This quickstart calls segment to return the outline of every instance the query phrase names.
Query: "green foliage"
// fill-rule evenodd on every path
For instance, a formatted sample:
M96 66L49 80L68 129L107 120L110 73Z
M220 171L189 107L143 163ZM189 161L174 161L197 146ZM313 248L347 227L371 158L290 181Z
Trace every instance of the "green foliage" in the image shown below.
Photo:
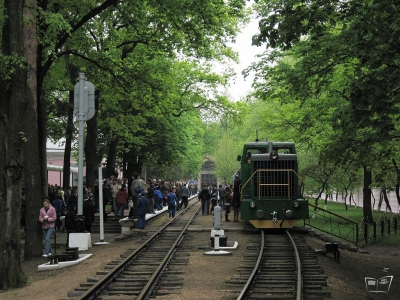
M397 158L392 142L399 137L398 133L399 97L398 89L400 52L398 47L399 21L399 12L395 5L387 5L387 1L311 1L291 0L289 1L260 1L254 6L261 16L260 33L253 37L253 43L258 45L265 43L272 48L259 57L259 61L246 71L255 70L256 76L254 97L265 101L264 120L266 127L275 129L274 136L285 136L285 139L295 141L299 150L316 159L315 168L323 173L325 168L331 169L333 165L336 173L329 179L330 186L339 189L346 187L351 190L355 184L360 184L361 174L359 170L367 166L376 173L374 184L393 187L394 183L390 178L398 178L387 170L393 170L391 158ZM310 182L310 190L316 190L318 184ZM301 168L305 167L302 156L300 156ZM309 173L311 165L304 170ZM345 178L350 182L344 184Z
M2 53L0 53L0 79L7 81L11 79L11 75L15 73L16 68L24 68L25 66L26 61L23 57L19 57L19 56L15 54L9 55L5 55Z
M234 174L240 166L239 162L236 160L237 156L242 150L243 144L238 142L231 134L227 133L223 133L218 139L218 146L213 156L216 167L216 174L219 182L223 183L228 185L233 183L233 176Z
M189 158L186 169L175 172L187 176L196 174L200 168L201 162L196 152L205 153L201 135L194 134L193 126L199 126L198 112L211 118L226 113L231 119L236 115L235 108L219 91L225 85L230 74L216 75L211 70L210 60L237 60L237 55L227 45L238 31L241 23L248 21L249 11L245 9L245 1L231 1L216 3L212 1L125 1L85 2L71 1L50 1L44 6L40 6L37 13L39 39L43 62L44 94L47 104L47 112L50 138L56 140L63 136L63 129L66 125L66 115L68 99L67 91L72 90L79 72L84 70L86 76L100 92L100 101L98 113L98 148L99 158L107 156L111 142L117 141L118 156L135 162L138 156L142 163L157 165L161 172L167 173L170 168ZM177 137L183 134L188 141L182 146ZM195 136L197 140L193 141L188 136Z

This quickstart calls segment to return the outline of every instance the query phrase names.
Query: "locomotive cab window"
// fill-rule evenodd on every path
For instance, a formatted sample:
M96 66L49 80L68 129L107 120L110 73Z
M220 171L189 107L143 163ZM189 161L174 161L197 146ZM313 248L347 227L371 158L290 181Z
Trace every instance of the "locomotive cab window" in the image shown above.
M289 147L281 148L274 147L273 150L277 151L280 154L293 154L293 152L292 148Z
M266 147L258 147L256 148L248 148L247 150L245 159L247 163L250 163L251 161L251 156L254 154L260 154L267 153L267 151Z

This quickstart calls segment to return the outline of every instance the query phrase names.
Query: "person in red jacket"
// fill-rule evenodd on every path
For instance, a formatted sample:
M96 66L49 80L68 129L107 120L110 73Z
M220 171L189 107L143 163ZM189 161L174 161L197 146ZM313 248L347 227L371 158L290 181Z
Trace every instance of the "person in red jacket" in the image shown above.
M129 195L125 187L125 184L122 184L121 188L118 191L116 195L117 209L114 216L122 218L124 217L124 212Z
M48 257L52 255L52 250L50 240L54 231L55 223L57 219L57 214L55 209L50 203L47 197L43 199L43 206L40 210L39 215L39 222L42 223L42 230L45 243L45 252L42 257Z

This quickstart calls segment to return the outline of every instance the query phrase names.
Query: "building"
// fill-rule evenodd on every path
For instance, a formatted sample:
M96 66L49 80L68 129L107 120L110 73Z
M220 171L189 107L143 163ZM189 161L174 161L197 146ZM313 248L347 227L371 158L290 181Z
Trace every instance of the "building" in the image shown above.
M217 180L215 167L215 163L208 159L206 159L203 164L202 167L199 177L199 183L198 185L200 189L203 185L209 186L213 184L217 184Z
M60 144L55 144L48 140L46 145L47 161L47 170L48 184L53 185L57 185L63 187L63 172L64 156L65 148L59 145ZM77 185L78 173L78 165L76 160L71 154L70 161L71 165L70 170L70 185ZM85 167L83 172L85 175Z

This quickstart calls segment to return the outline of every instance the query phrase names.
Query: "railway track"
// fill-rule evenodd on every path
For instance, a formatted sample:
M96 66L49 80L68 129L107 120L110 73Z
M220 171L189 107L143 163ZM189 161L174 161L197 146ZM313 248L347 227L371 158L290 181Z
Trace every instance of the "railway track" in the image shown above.
M323 287L326 286L326 276L318 265L316 255L310 251L303 236L299 235L292 236L287 230L284 234L269 234L266 236L262 230L259 242L255 241L247 245L247 253L244 258L246 265L238 269L239 274L232 277L226 284L233 291L237 291L238 295L231 298L239 300L246 299L324 299L331 296L328 292L325 292Z
M159 230L155 232L140 246L136 249L127 251L121 258L108 264L104 271L97 272L96 277L88 278L88 282L82 284L73 291L68 293L68 299L100 299L104 300L113 299L147 299L152 295L162 295L174 293L183 287L183 277L181 271L178 266L188 264L188 255L175 255L178 250L180 245L185 237L186 230L201 209L200 201L190 201L189 206L185 209L180 211L176 216Z

